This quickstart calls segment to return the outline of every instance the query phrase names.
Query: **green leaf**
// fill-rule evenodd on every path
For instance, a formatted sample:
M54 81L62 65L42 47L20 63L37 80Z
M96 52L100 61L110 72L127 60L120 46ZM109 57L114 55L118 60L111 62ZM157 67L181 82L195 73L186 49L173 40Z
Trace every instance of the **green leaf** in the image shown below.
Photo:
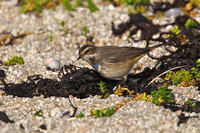
M157 90L155 90L151 92L152 98L151 102L156 105L159 106L161 105L159 104L167 101L170 102L174 100L172 99L171 95L171 91L173 90L167 88L169 87L166 86L162 86Z
M101 117L109 117L113 115L115 113L113 108L112 107L108 107L108 108L101 109L93 110L90 111L91 116L95 116L96 118Z
M85 25L83 28L83 34L86 38L87 37L88 29L87 25L86 27Z
M69 0L62 0L60 1L64 4L63 5L65 8L66 9L69 11L75 11L75 9L71 4Z
M99 90L103 93L105 93L107 90L105 84L105 82L100 81L102 82L96 84L99 86Z
M197 59L199 60L195 63L197 63L197 67L200 67L200 59Z
M43 113L43 111L41 110L37 111L36 111L34 115L36 118L36 116L41 117L42 117Z
M189 105L191 106L189 107L196 108L196 104L192 102L192 101L188 99L185 103Z
M197 27L197 25L194 20L193 21L190 17L186 22L184 26L185 26L186 29L191 28L193 29Z
M82 118L86 116L81 112L75 117Z
M75 0L75 4L74 2L75 6L79 6L82 5L82 0Z
M93 0L86 0L88 5L88 7L91 13L95 12L99 10L97 6L91 1Z
M13 56L13 57L8 59L8 61L3 62L3 65L7 65L8 66L18 64L24 64L24 59L22 57L18 56Z
M54 37L52 36L54 35L50 35L49 38L50 42L52 42Z

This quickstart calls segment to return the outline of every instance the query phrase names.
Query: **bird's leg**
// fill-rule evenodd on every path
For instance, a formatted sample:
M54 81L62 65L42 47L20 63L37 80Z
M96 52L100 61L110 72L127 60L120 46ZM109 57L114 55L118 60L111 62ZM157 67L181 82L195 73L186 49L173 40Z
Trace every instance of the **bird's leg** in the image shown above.
M120 85L126 81L128 77L128 75L125 75L122 80L118 82L118 83L113 89L114 92L118 87Z

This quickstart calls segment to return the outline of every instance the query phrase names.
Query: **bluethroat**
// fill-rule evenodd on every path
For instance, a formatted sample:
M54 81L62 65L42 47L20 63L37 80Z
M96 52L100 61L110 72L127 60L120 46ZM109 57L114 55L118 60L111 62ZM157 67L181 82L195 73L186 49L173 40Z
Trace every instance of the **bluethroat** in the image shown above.
M91 45L83 45L79 50L79 55L78 59L82 59L89 63L96 71L104 77L109 79L116 80L123 80L126 75L127 77L127 75L136 62L140 59L146 54L158 47L160 47L158 45L154 47L146 48L127 47L107 46L99 47Z

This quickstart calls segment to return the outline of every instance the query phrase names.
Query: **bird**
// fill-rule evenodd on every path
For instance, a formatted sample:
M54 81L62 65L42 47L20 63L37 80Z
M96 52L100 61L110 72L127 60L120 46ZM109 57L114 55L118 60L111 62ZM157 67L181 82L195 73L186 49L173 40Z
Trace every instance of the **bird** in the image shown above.
M161 46L162 45L158 45L151 47L145 48L129 47L125 46L121 47L115 46L104 46L100 47L92 45L83 45L79 50L78 55L79 53L77 60L82 59L89 63L99 74L108 79L115 80L125 80L127 79L127 75L130 71L136 62L142 58L143 56L156 48Z

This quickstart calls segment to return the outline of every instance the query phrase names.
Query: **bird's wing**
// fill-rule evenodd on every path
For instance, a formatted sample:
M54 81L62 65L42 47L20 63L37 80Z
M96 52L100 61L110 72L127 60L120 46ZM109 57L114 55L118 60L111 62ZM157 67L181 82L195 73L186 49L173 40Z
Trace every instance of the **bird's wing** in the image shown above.
M149 52L150 50L148 49L138 48L122 47L121 48L117 48L107 49L108 50L104 51L104 54L101 59L103 59L105 61L112 63L123 62L127 60L127 59L131 59L135 57L140 57Z

